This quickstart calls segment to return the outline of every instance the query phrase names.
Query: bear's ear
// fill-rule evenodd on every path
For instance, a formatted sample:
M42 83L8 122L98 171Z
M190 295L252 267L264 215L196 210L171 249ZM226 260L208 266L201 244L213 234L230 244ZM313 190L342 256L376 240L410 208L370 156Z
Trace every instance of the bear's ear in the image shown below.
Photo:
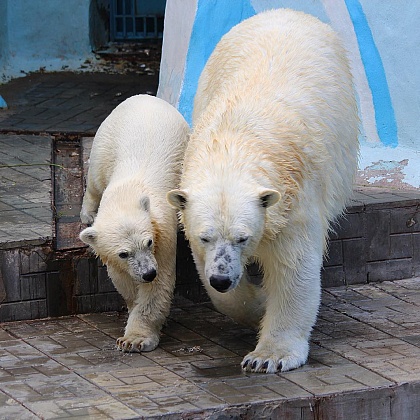
M85 243L89 245L93 245L96 243L98 235L97 231L92 227L88 227L81 232L79 236L81 240Z
M167 199L169 203L170 204L174 207L179 210L181 210L185 209L187 201L188 201L188 194L186 190L172 190L167 193Z
M262 188L259 192L259 197L260 203L262 207L267 208L275 204L280 200L281 196L279 192L275 190Z
M148 196L142 196L140 199L140 204L141 208L147 212L151 211L150 210L150 200Z

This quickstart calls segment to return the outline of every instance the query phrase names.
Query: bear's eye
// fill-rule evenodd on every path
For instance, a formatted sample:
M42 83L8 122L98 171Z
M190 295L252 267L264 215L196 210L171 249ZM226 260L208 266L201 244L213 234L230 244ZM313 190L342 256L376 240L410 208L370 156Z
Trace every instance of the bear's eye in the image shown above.
M128 252L122 251L124 252L120 252L119 255L119 256L121 259L125 259L128 258L129 255Z
M153 244L153 240L151 239L149 239L147 243L147 247L149 247L150 248Z
M201 242L204 243L209 243L210 241L211 240L207 237L200 237Z
M239 244L247 242L247 241L249 237L248 236L244 236L242 237L241 237L237 239L237 243Z

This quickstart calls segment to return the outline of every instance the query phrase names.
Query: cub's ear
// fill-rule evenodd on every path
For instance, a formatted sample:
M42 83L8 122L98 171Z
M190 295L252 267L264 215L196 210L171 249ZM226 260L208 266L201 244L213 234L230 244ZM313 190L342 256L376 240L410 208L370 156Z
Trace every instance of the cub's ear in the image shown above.
M148 196L142 196L140 199L140 204L141 208L147 212L151 211L150 210L150 200Z
M167 193L167 200L172 206L178 210L182 210L185 209L188 199L188 194L186 190L172 190Z
M260 203L262 207L267 208L275 204L280 200L281 196L279 192L275 190L262 188L259 192L259 197Z
M89 227L85 229L80 233L79 238L85 243L92 246L96 243L98 235L97 231L92 227Z

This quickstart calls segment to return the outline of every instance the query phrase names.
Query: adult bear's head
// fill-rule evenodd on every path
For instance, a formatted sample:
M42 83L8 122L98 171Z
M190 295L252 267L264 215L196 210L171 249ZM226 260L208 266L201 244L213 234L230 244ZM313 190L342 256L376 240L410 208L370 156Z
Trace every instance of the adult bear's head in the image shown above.
M195 260L199 270L203 270L206 281L216 290L223 293L233 289L237 286L243 274L244 268L249 258L253 255L263 236L265 225L267 208L275 204L280 198L279 192L265 188L252 188L244 183L238 182L218 183L213 181L206 186L201 185L193 190L173 190L168 193L167 197L170 204L181 211L181 221L184 226L186 235L191 245Z

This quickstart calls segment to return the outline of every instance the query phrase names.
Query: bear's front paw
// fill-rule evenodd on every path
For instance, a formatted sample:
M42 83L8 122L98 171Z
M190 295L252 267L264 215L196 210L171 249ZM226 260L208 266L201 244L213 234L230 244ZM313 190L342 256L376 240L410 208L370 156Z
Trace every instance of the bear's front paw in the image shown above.
M146 336L139 334L127 334L122 337L118 338L116 342L118 349L124 352L138 352L145 351L145 352L154 350L158 346L159 340L159 336Z
M306 363L308 355L308 344L304 342L292 349L290 349L274 346L257 346L256 350L245 356L241 364L242 370L249 372L270 373L283 372L297 368Z

